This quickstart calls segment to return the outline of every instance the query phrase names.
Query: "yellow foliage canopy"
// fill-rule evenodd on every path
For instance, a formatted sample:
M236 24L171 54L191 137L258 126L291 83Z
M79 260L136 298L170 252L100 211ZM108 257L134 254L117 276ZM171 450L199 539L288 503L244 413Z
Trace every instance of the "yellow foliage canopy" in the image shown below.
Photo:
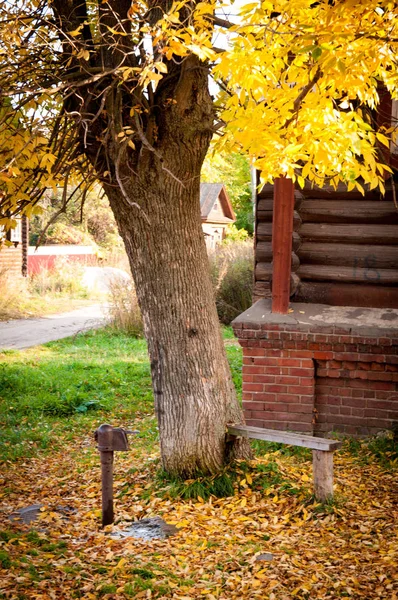
M282 175L297 179L302 186L306 178L320 186L328 179L335 185L340 181L362 188L360 179L372 189L378 186L383 190L383 172L390 169L384 165L391 131L377 132L376 116L381 83L394 98L398 98L397 52L398 48L398 16L394 1L352 0L314 3L310 0L281 0L276 2L251 3L242 8L240 23L232 28L229 49L222 53L214 68L215 75L225 81L225 88L220 97L221 117L228 123L220 145L232 148L239 146L249 153L267 181Z
M223 18L235 9L217 1L158 3L156 19L151 17L150 3L133 2L128 13L128 26L123 18L101 29L96 11L89 9L84 19L60 33L50 16L54 3L22 0L14 6L8 3L0 9L0 198L2 223L15 213L33 211L44 189L56 186L75 173L95 178L98 174L84 158L87 139L80 131L108 116L105 99L95 114L83 117L65 110L65 100L74 94L84 94L89 84L113 81L112 85L128 90L132 100L120 123L113 122L96 140L114 138L123 152L138 152L146 134L140 125L152 109L157 111L156 90L163 80L172 79L174 69L194 53L219 85L216 106L218 114L216 149L247 152L267 182L285 174L303 186L306 180L321 185L327 181L334 185L342 181L363 191L364 187L384 189L389 146L396 135L394 128L380 127L376 119L381 87L398 99L398 15L395 2L388 0L319 0L282 0L240 3L240 16ZM112 70L95 62L99 49L121 58ZM98 4L107 7L115 17L114 2L110 0ZM169 103L179 101L172 94Z

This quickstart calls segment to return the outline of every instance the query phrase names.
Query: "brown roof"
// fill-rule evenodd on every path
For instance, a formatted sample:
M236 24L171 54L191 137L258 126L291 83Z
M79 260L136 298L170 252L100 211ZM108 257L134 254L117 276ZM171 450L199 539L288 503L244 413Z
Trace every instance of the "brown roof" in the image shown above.
M206 220L214 206L215 202L219 199L225 216L223 219L219 219L220 221L231 222L235 221L235 215L232 206L225 188L224 184L220 183L200 183L200 198L201 214L202 220Z

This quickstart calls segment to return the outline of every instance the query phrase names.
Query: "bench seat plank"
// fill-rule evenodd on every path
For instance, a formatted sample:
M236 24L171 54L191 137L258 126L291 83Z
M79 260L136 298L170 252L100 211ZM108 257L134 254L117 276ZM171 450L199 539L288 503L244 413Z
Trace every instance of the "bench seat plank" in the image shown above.
M341 446L341 442L336 440L315 437L303 434L292 433L288 432L243 425L234 425L228 426L228 432L230 435L281 443L309 448L314 450L329 451L333 451Z

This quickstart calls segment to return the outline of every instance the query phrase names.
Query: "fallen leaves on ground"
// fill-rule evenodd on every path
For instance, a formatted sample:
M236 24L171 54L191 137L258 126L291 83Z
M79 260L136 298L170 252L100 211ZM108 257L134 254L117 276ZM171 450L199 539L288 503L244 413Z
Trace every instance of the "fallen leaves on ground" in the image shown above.
M0 540L0 597L13 599L36 598L53 600L75 598L160 598L221 600L262 598L271 600L348 598L372 600L377 598L396 599L397 533L397 514L394 473L385 469L371 456L363 465L349 452L338 452L335 457L336 503L328 508L311 499L311 462L300 457L273 452L253 461L236 486L236 494L230 498L188 501L157 496L153 487L154 473L158 467L156 455L145 456L133 446L129 453L115 453L115 499L116 527L121 527L129 521L157 515L180 529L175 537L147 542L133 539L115 540L100 528L100 466L97 450L83 437L65 442L62 451L4 465L1 476L2 533ZM28 526L8 519L15 509L42 503L39 520ZM265 479L270 462L278 469L279 479ZM57 510L61 506L78 511L67 515ZM255 560L265 553L272 553L272 560Z

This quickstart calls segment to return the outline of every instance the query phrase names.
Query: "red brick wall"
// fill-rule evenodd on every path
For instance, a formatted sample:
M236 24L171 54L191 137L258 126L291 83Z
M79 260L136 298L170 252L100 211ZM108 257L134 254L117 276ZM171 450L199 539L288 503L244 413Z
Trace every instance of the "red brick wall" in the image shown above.
M242 323L234 323L234 330L243 349L243 405L247 424L262 427L314 433L321 435L333 431L357 435L367 435L392 427L393 423L398 421L398 340L384 332L364 335L333 326Z

